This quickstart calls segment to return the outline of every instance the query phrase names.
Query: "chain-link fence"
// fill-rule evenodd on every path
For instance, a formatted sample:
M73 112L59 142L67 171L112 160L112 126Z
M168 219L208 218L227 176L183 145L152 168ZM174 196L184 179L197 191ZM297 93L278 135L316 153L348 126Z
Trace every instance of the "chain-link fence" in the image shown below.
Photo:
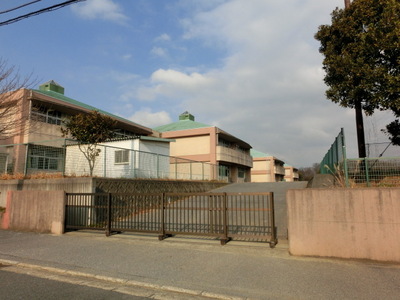
M330 174L334 176L336 185L344 187L368 186L381 187L391 187L400 186L400 157L372 157L349 159L346 158L346 147L343 128L325 156L321 163L321 174ZM400 148L388 143L382 143L378 144L367 144L368 154L371 155L374 147L374 154L378 153L381 156L390 148L390 153L397 153Z
M91 145L79 144L75 141L62 139L58 140L21 144L6 145L0 146L0 174L23 175L45 174L50 175L58 174L62 176L91 176L113 178L156 178L190 180L215 180L219 179L216 165L208 163L173 157L167 155L136 150L124 147L117 147L109 145Z
M375 158L353 159L348 159L347 161L348 175L347 173L348 186L362 186L385 187L391 187L400 186L400 157L384 158Z

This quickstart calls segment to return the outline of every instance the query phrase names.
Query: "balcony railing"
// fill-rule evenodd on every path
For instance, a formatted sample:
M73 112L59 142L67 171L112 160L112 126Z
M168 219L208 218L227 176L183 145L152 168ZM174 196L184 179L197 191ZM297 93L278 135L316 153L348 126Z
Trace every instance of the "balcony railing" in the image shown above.
M275 174L285 175L285 168L282 166L283 167L279 166L275 166Z
M223 161L238 164L249 167L252 167L252 157L248 154L242 151L222 146L217 146L217 160L219 161Z

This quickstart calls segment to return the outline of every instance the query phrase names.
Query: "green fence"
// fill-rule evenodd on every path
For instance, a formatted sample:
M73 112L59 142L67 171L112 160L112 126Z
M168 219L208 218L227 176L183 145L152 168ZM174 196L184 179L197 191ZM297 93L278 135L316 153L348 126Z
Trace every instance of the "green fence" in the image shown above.
M320 170L321 174L330 174L334 176L336 185L346 187L368 187L372 186L377 187L391 187L400 186L400 157L357 158L351 159L347 159L346 154L346 148L344 130L342 128L339 134L324 157L320 165Z
M320 174L333 174L337 172L339 167L346 168L346 150L345 137L343 127L333 143L320 164ZM342 170L345 172L347 170Z
M400 157L382 157L378 158L349 159L347 161L348 170L347 177L347 187L357 186L378 187L393 187L400 186Z

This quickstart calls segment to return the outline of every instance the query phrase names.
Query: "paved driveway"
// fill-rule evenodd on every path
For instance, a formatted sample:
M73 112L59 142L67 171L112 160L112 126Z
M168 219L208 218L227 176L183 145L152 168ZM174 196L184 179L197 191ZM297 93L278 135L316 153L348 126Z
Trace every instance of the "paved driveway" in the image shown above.
M307 187L307 182L303 181L297 182L288 182L254 183L241 183L233 184L219 188L212 191L215 192L230 192L234 193L239 192L243 193L250 192L274 192L275 210L275 220L277 228L278 234L278 239L288 239L287 230L287 217L286 194L287 190L292 189L303 189Z

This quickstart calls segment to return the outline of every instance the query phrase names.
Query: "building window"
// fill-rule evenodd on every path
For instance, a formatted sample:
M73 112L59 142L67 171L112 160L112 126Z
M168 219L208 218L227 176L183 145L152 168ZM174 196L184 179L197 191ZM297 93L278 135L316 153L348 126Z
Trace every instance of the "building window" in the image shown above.
M115 164L125 164L129 163L129 150L116 150L115 153Z
M222 177L229 177L230 175L230 168L227 166L223 165L219 165L219 176Z
M61 112L43 107L34 106L31 112L31 119L33 120L42 122L50 124L61 125L62 123L62 114Z
M115 137L116 139L123 138L131 138L138 137L136 136L138 135L133 132L126 130L120 129L118 129L114 131Z
M28 156L28 168L31 169L43 170L56 171L62 171L63 162L64 154L64 150L61 148L51 147L39 145L29 145Z
M246 170L244 168L240 168L239 166L238 171L238 178L245 178Z

